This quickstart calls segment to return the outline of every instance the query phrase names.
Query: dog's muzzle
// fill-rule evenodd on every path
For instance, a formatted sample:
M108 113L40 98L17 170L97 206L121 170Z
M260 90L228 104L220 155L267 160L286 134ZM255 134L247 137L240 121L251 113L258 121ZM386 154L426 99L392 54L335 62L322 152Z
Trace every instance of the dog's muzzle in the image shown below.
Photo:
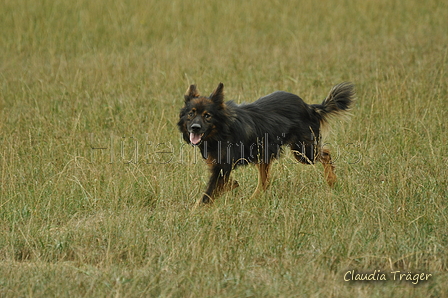
M198 145L201 141L203 134L204 133L200 133L202 127L200 124L196 123L195 123L190 126L190 133L189 138L190 136L190 142L194 145Z

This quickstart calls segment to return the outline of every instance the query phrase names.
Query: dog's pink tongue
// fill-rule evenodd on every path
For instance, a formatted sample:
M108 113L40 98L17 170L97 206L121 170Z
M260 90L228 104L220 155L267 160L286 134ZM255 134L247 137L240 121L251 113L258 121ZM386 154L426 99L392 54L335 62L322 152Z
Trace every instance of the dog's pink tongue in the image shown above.
M201 136L200 134L190 133L190 142L194 145L198 144L201 140Z

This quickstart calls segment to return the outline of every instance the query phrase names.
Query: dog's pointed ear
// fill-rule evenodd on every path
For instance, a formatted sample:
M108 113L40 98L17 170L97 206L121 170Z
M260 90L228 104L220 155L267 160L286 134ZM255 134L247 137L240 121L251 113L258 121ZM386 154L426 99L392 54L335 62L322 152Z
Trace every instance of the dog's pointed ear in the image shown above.
M190 85L186 92L184 96L185 102L189 102L191 99L196 98L200 96L199 92L196 86L197 85Z
M224 99L224 95L223 88L224 87L223 83L219 83L218 87L214 90L210 96L210 99L216 104L223 104Z

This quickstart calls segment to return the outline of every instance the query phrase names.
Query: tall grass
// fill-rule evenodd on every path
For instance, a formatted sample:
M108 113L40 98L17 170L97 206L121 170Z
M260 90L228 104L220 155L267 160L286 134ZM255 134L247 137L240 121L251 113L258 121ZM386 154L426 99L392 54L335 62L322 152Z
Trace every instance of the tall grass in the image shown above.
M448 243L447 200L448 195L447 104L448 7L444 1L194 1L50 1L0 1L0 167L0 296L5 297L137 297L141 296L196 297L397 297L447 296ZM288 153L272 167L273 180L269 189L255 200L248 200L258 181L255 167L239 168L234 174L241 186L207 207L196 205L208 177L207 168L193 148L183 143L175 125L184 92L189 83L196 83L206 95L222 80L227 98L246 103L278 89L297 93L309 103L319 103L334 84L347 80L356 83L358 98L350 122L335 122L327 143L335 154L339 184L333 191L325 185L322 167L297 165ZM388 281L346 282L343 275L348 271L388 273ZM409 281L392 281L391 271L433 274L416 286Z

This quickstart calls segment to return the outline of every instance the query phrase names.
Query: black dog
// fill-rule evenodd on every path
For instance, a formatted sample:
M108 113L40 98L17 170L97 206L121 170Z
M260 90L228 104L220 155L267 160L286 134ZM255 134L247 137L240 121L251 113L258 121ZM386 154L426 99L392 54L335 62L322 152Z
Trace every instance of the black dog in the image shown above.
M230 178L231 170L239 165L254 163L259 171L257 188L254 194L267 187L271 162L280 156L282 145L290 146L297 160L306 164L312 164L316 161L320 161L324 166L325 177L329 185L333 186L336 181L336 177L331 159L330 152L321 146L321 130L331 116L336 116L348 111L355 97L354 86L350 83L341 83L332 88L326 99L320 104L309 105L296 95L282 91L278 91L263 97L252 103L238 105L231 101L224 102L223 85L221 82L216 89L209 97L201 96L195 85L191 85L184 96L185 105L181 110L178 126L186 142L199 147L202 155L210 166L211 174L206 191L201 200L205 203L212 201L223 192L237 187L238 183Z

